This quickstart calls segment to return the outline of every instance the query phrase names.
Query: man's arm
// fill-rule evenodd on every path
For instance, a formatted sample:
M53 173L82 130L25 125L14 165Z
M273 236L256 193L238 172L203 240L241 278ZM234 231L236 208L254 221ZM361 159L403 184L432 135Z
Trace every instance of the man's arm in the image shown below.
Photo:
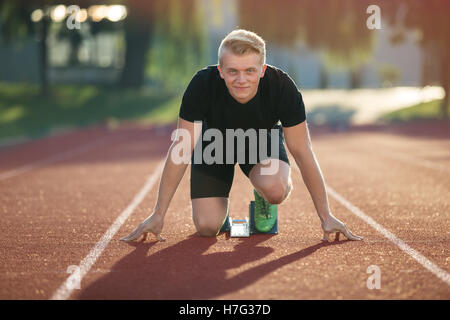
M347 229L345 225L332 215L329 207L327 194L324 179L317 160L314 154L306 121L294 126L283 128L283 131L288 149L293 156L297 165L300 170L306 186L311 196L322 226L324 233L324 239L328 240L329 234L335 232L342 232L349 240L361 240L362 238L354 235Z
M177 135L170 147L168 151L158 190L158 195L154 210L154 213L163 217L164 217L169 206L171 200L185 172L192 155L193 150L201 132L201 123L195 123L179 118L178 121ZM188 154L182 154L181 150L188 151Z
M307 127L306 120L301 123L291 127L283 128L285 138L288 149L294 158L297 165L301 172L305 184L309 191L321 222L328 216L330 212L324 180L318 163L313 151Z
M185 172L188 164L191 158L191 155L200 135L202 124L192 122L179 118L177 130L174 134L176 134L167 154L159 185L157 200L152 214L148 217L134 230L128 235L122 238L123 241L135 241L143 234L145 240L149 232L153 233L160 241L165 240L160 236L163 226L164 218L170 203Z

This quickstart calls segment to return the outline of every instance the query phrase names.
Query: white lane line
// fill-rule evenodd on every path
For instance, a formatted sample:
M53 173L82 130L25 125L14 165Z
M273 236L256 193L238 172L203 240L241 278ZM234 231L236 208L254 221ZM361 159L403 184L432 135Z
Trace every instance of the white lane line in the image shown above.
M400 248L403 251L409 255L418 262L424 267L448 285L450 285L450 275L445 270L441 269L420 253L409 246L403 241L390 232L381 225L357 207L351 203L326 184L325 183L326 190L327 188L327 193L344 206L351 212L358 217L368 224L377 231ZM294 166L297 170L300 174L300 169L296 166Z
M420 253L414 249L409 246L403 241L390 232L362 211L340 195L333 189L326 184L327 191L330 195L354 214L364 221L381 234L396 245L403 251L409 255L436 276L449 285L450 285L450 275L445 270L441 269Z
M65 152L59 153L48 158L43 159L20 167L15 169L0 173L0 181L8 179L16 176L42 167L56 162L62 161L69 158L82 154L105 142L106 139L110 138L109 136L98 139L90 143L81 146L71 150Z
M73 283L80 283L84 276L86 275L107 246L116 233L136 208L140 204L156 182L164 166L164 161L161 161L154 172L150 175L145 184L127 207L119 216L105 233L96 245L91 250L87 256L82 260L77 269L79 271L73 273L66 280L56 291L50 299L51 300L65 300L69 298L75 288Z

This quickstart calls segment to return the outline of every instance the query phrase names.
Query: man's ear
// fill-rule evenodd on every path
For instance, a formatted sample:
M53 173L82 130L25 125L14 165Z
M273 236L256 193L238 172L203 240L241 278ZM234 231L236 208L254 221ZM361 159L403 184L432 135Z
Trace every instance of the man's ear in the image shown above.
M224 77L222 73L222 71L220 65L217 65L218 71L219 69L220 76L223 80L224 78Z
M267 64L264 64L263 67L260 77L260 78L264 77L267 66Z

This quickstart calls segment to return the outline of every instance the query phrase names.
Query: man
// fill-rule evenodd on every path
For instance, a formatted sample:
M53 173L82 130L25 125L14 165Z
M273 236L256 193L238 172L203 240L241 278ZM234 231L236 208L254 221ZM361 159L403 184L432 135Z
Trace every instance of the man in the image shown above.
M244 146L237 147L227 139L226 147L216 148L214 158L219 161L191 161L191 197L193 221L200 236L216 236L226 220L228 213L229 195L234 175L236 161L254 187L256 228L262 232L270 230L276 220L276 206L287 198L292 188L289 162L284 146L284 138L288 148L300 170L304 181L312 197L324 234L323 240L329 240L330 233L343 233L349 240L362 240L362 238L351 233L341 221L334 217L329 209L324 181L312 148L307 127L305 109L301 95L292 79L284 72L265 63L266 52L264 40L254 33L241 29L233 31L224 38L218 50L219 65L202 69L193 77L184 94L178 120L177 136L169 149L159 186L157 201L153 213L122 241L135 241L142 235L146 238L148 233L153 233L160 240L164 240L161 235L165 213L187 167L187 161L176 161L180 149L185 151L184 159L198 160L196 153L204 155L213 142L206 144L200 138L200 134L204 137L209 130L215 130L227 137L230 129L240 132L251 130L259 131L257 147L252 143L245 141ZM272 152L261 155L260 151L266 146L264 137ZM256 154L257 161L248 161ZM188 133L181 138L181 132ZM278 125L280 121L283 129ZM230 161L223 161L225 157Z

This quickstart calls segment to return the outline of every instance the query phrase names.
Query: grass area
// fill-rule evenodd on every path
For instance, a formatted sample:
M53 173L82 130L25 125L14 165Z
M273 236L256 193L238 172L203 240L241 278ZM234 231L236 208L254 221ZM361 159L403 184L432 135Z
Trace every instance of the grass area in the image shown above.
M391 123L405 122L415 120L436 120L441 118L440 111L440 106L443 99L439 99L428 102L419 104L409 107L384 114L380 119L381 121Z
M180 105L182 92L175 93L167 92L152 88L134 89L119 89L115 88L89 85L55 85L51 87L51 93L46 97L39 96L39 86L32 84L0 83L0 139L24 137L33 138L44 136L54 129L65 128L75 128L100 123L107 123L114 126L123 121L133 121L145 124L157 123L162 124L171 123L176 121ZM440 119L440 104L442 100L435 100L385 114L380 118L381 122L391 123L422 119Z
M31 84L0 83L0 139L19 137L27 137L34 138L46 135L52 129L68 127L80 127L103 122L119 123L124 120L130 120L147 124L152 123L168 123L176 121L181 100L181 94L170 93L150 88L136 89L121 89L89 85L55 85L51 87L51 92L48 97L39 96L39 86Z

